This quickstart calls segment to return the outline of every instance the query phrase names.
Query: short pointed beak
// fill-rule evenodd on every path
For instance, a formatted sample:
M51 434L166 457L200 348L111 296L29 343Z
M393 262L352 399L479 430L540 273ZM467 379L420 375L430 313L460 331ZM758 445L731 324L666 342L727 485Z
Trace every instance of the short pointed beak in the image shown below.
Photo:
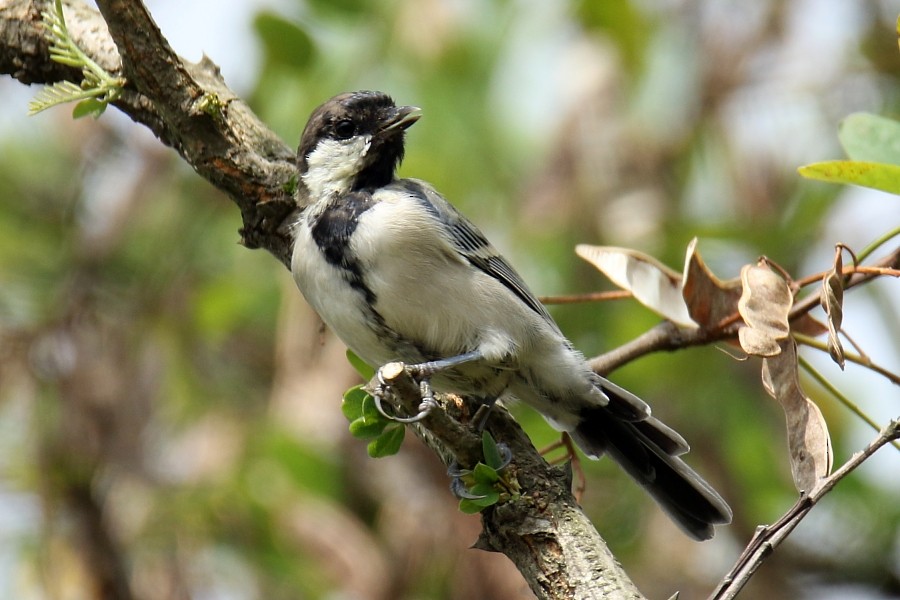
M409 106L401 106L396 108L390 118L386 121L381 129L382 132L394 131L399 130L401 131L406 129L416 122L422 115L422 111L419 107Z

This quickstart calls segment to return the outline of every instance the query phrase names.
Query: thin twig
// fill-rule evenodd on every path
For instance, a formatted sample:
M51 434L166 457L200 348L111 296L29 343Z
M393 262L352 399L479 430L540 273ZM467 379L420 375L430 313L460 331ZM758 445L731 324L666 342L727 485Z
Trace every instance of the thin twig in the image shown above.
M573 295L551 296L543 296L539 297L539 301L545 305L556 304L568 304L590 302L596 302L623 299L632 298L632 293L626 290L615 290L611 291L595 292Z
M573 472L573 491L576 501L580 503L587 486L586 477L579 454L575 449L571 436L567 432L562 432L558 440L539 450L539 454L551 465L555 466L564 463L568 461ZM564 448L566 452L564 455L555 459L548 459L548 454L561 448Z
M803 493L794 505L775 524L759 527L753 537L732 568L709 598L711 600L728 600L736 597L740 591L766 558L780 545L822 497L829 493L839 481L845 477L887 443L900 438L900 417L890 422L865 449L853 455L843 466L828 477L821 479L809 493Z
M862 348L844 329L840 329L839 332L853 347L856 351L860 358L865 361L868 361L867 364L871 364L871 359Z
M798 359L800 366L824 388L838 400L842 404L855 414L871 427L874 431L879 431L880 427L876 421L869 416L855 403L843 394L804 358L798 354ZM896 449L900 450L900 443L895 441L891 443Z
M872 362L867 356L858 355L853 353L845 352L844 357L846 360L860 365L873 371L885 377L895 385L900 385L900 375L896 374L885 368ZM796 341L806 346L827 352L827 348L826 344L806 335L795 333L792 334Z
M887 242L895 237L900 236L900 226L898 226L884 234L869 244L861 251L857 255L858 262L862 262L876 250Z
M872 272L884 269L897 270L900 266L900 246L890 254L882 258L873 265L869 265L865 272L858 271L852 275L845 286L845 290L857 286L877 277L881 276L881 272ZM793 320L815 308L821 304L821 287L817 291L795 303L790 312L789 319ZM817 274L820 280L825 272Z
M868 274L878 276L885 276L900 277L900 270L890 267L868 266L857 266L852 265L841 268L841 274L846 277L855 274ZM792 282L797 287L803 287L820 282L824 276L828 275L832 271L829 270L805 276Z

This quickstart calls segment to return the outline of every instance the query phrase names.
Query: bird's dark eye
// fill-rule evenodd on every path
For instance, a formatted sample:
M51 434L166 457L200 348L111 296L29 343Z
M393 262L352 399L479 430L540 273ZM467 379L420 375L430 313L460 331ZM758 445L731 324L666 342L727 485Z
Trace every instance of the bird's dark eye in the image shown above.
M335 125L334 132L338 139L348 139L356 133L356 126L351 120L342 120Z

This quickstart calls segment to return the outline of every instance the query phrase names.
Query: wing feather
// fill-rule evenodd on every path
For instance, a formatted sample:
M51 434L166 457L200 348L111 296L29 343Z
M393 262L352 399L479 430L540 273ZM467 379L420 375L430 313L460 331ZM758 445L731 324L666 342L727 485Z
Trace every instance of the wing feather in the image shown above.
M417 179L404 179L393 183L422 202L426 209L447 225L450 239L456 250L468 260L471 264L498 281L517 296L523 303L558 330L558 327L543 305L529 289L523 280L513 268L497 251L490 243L482 232L428 184Z

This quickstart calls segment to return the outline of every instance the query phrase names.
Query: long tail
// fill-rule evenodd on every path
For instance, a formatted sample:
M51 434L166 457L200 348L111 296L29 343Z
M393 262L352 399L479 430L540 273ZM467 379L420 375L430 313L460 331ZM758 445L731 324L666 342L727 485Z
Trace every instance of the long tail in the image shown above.
M673 520L695 539L703 541L714 536L714 525L731 523L732 510L718 493L679 457L690 449L688 444L678 433L650 415L648 406L635 396L603 379L599 384L610 400L608 406L583 409L580 415L580 423L570 435L584 452L595 458L607 453L657 501Z

